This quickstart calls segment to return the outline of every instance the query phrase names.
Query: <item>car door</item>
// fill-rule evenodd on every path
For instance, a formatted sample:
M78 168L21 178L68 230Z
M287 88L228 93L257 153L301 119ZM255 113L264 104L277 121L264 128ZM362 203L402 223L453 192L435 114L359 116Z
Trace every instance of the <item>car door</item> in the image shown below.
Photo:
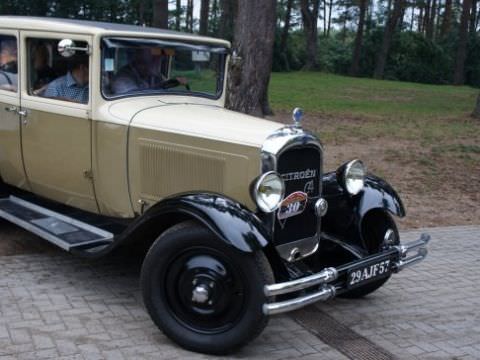
M18 114L20 110L19 71L15 70L11 68L1 67L6 70L0 70L0 177L5 183L28 190L29 188L25 174L21 153L20 118ZM14 57L17 57L17 70L20 59L19 46L19 32L14 30L6 30L0 29L0 66L13 62Z
M76 102L68 97L78 94L74 74L76 70L71 68L71 61L77 57L85 55L89 80L91 80L91 56L86 52L81 52L70 58L61 56L57 50L58 44L63 38L71 39L77 44L91 46L91 37L69 34L55 35L51 33L21 32L22 45L26 58L22 65L22 70L25 75L22 80L22 90L21 94L22 110L26 113L21 122L23 157L27 179L33 192L44 197L92 212L98 212L91 173L91 121L90 116L91 92L87 91L86 102ZM38 71L40 54L44 54L46 70ZM68 89L63 93L58 93L58 89ZM73 90L67 86L74 86Z

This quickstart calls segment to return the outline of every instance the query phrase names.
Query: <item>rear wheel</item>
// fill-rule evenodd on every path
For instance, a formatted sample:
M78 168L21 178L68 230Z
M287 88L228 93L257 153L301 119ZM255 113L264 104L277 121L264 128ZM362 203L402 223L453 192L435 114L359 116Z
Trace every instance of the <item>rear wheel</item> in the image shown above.
M186 349L211 354L223 354L231 352L256 337L265 327L268 319L263 312L263 305L267 300L263 291L264 285L273 281L269 265L262 253L252 254L244 254L224 243L207 229L193 222L187 222L175 226L160 236L153 244L146 257L142 268L141 283L145 305L155 324L171 339Z

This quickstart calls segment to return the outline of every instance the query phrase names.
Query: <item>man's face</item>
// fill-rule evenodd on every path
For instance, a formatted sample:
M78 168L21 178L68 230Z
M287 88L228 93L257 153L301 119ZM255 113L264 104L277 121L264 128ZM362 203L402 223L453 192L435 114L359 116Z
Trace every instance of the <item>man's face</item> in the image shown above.
M84 86L88 85L89 81L89 75L88 66L81 64L73 71L73 74L76 81L79 86Z
M16 50L14 44L11 44L3 43L0 52L0 65L4 65L17 60L17 55Z

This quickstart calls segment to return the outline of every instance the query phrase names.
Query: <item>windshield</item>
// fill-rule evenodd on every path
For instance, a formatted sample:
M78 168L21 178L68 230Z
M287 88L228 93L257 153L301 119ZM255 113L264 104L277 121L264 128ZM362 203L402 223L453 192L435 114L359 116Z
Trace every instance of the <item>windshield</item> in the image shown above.
M104 38L102 44L102 93L107 98L114 98L138 95L170 94L193 95L217 98L221 96L223 89L225 60L228 52L224 47L168 41L152 39L116 38Z

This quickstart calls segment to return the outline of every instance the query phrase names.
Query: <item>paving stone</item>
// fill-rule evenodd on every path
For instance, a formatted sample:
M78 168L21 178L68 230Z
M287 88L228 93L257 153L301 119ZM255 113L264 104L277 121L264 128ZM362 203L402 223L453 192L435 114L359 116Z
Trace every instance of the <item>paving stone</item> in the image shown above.
M0 256L0 359L38 359L42 358L69 359L205 359L210 357L185 351L167 339L153 324L143 306L138 282L139 264L118 256L95 261L86 261L56 250L10 256ZM480 277L480 253L478 249L480 238L480 226L425 229L432 234L428 259L421 264L401 272L375 293L361 300L337 299L316 305L317 309L400 359L428 359L443 360L480 358L480 314L480 287L472 286ZM272 317L267 328L256 340L234 355L239 358L306 359L347 359L342 353L326 344L309 329L299 324L289 315ZM415 239L423 230L402 233L403 239Z

